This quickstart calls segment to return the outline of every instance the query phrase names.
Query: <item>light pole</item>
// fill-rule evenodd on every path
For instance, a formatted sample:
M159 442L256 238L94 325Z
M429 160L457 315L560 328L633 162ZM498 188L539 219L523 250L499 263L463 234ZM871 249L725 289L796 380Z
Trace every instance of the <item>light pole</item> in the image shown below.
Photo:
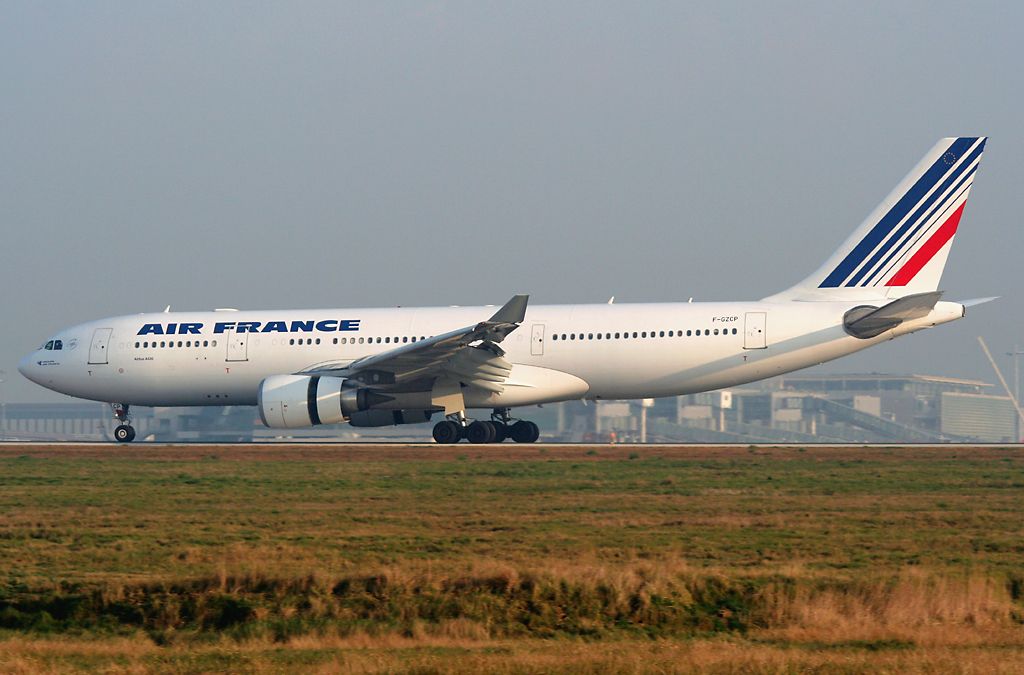
M1013 351L1005 353L1009 356L1014 357L1015 396L1018 402L1020 401L1020 356L1024 355L1024 351L1021 351L1016 344Z
M0 440L5 440L7 435L6 422L6 403L1 396L0 399ZM6 371L0 369L0 384L4 384L5 380L3 376L6 374Z

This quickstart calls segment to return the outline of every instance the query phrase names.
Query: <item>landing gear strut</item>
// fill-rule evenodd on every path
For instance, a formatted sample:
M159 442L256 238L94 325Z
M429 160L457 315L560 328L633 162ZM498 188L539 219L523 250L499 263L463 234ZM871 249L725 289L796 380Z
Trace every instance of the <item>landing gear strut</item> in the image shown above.
M512 421L509 408L499 408L494 410L489 421L483 420L468 421L463 413L452 414L447 419L436 424L433 431L433 438L438 443L447 444L456 443L465 438L469 443L476 444L499 443L509 438L518 443L532 443L537 441L540 433L536 423L524 420Z
M114 431L114 437L117 442L122 443L132 442L137 434L130 423L129 404L112 403L111 406L114 417L118 420L119 424Z

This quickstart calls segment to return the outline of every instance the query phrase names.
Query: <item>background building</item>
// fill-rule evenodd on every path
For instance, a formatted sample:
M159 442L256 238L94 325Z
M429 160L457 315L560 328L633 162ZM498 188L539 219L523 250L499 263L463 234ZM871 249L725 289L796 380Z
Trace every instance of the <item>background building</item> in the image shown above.
M568 402L541 406L530 411L529 417L540 425L546 440L569 442L654 442L737 443L769 442L798 443L861 443L1016 442L1020 437L1017 415L1010 397L994 395L992 385L979 381L933 376L906 375L852 374L844 375L789 375L753 386L670 398L635 401ZM131 409L140 441L279 442L310 440L356 441L361 440L430 441L430 424L358 429L345 425L282 431L262 427L254 407L203 408L136 408ZM114 424L107 404L73 402L57 404L8 404L0 406L0 437L10 440L110 441Z

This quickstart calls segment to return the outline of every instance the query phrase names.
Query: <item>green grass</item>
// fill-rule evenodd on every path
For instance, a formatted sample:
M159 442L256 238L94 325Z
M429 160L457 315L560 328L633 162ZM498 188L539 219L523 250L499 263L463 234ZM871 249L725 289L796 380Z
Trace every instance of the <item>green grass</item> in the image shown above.
M27 581L79 580L97 575L158 577L214 573L232 550L288 550L279 562L284 573L301 572L304 566L351 568L413 558L429 560L492 558L520 564L542 557L618 559L626 552L647 556L680 555L694 566L745 567L773 559L795 561L817 568L878 569L910 564L959 567L969 563L1008 571L1021 563L1024 548L1018 521L1024 502L1024 462L1016 451L973 459L967 451L940 451L906 460L895 452L859 460L855 450L831 459L810 453L781 458L769 455L686 458L658 456L635 460L578 453L579 457L507 459L512 452L433 460L389 461L384 450L380 459L330 461L329 455L312 461L282 457L263 461L201 460L175 461L173 452L156 451L153 458L2 457L0 461L0 557L8 561L7 572Z
M899 629L902 606L919 604L920 624L1019 630L1024 611L1024 542L1019 516L1024 510L1024 453L1017 449L773 449L488 447L389 449L381 447L155 448L65 450L30 447L0 450L0 625L11 636L144 636L155 645L181 645L222 639L287 644L303 636L402 636L407 639L516 640L562 638L593 640L688 638L723 632L747 638L769 631L818 631L801 638L770 636L789 644L832 644L835 649L889 651L921 640Z

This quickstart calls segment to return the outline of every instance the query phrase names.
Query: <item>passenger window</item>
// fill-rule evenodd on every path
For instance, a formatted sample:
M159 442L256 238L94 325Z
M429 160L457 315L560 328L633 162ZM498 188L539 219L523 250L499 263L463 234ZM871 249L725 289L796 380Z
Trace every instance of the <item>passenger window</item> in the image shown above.
M594 339L594 335L593 333L589 333L587 338L588 340L592 340Z
M732 334L735 335L738 333L738 330L735 328L732 329Z
M706 336L710 335L710 331L709 329L705 329L704 331L704 335Z
M218 341L214 340L211 343L212 348L217 346L217 342Z
M178 341L177 345L179 348L183 346L183 341Z
M717 336L718 334L719 336L719 329L715 328L717 329L714 329L713 334Z
M614 334L615 338L616 339L620 339L621 334L617 332L617 333Z

